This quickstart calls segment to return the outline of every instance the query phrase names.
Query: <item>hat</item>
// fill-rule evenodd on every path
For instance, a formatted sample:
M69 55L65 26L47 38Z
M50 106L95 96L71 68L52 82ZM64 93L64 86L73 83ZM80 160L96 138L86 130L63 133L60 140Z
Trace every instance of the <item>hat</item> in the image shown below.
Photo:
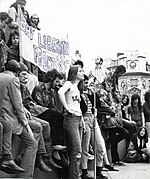
M29 71L27 66L22 62L19 62L20 69L20 73L22 71L27 71L28 72Z
M20 70L20 66L18 62L15 60L10 60L6 62L5 67L6 70L14 72L18 72Z

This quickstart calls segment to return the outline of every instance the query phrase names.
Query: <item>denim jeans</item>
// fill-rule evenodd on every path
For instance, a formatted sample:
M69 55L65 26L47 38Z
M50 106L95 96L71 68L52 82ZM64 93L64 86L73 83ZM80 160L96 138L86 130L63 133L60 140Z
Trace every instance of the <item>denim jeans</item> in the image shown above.
M45 145L46 151L48 154L51 154L52 150L52 146L51 131L50 124L46 121L39 118L35 117L32 116L33 120L34 120L40 123L43 129L43 130L42 134L43 132L43 137Z
M66 137L66 141L69 152L70 165L69 166L69 179L79 179L79 169L81 157L82 150L81 148L81 144L82 128L81 117L69 115L66 115L64 121L64 128Z
M37 154L46 154L45 144L44 141L42 131L42 127L40 123L38 121L34 120L29 120L29 124L32 130L33 129L37 129L35 130L40 132L41 130L40 138L38 135L38 138L34 136L36 140L38 143L38 147Z
M146 124L147 134L148 132L148 136L150 139L150 122L149 122L144 123Z
M4 120L0 120L1 133L1 137L0 142L1 140L0 148L2 149L0 149L2 153L4 161L5 160L9 160L13 158L11 153L12 145L12 124L8 121Z
M95 141L96 143L96 166L102 167L103 165L103 160L105 155L107 155L106 150L104 139L103 139L100 128L98 124L97 119L95 119L94 118L93 114L84 116L84 119L86 127L86 133L82 138L82 154L81 163L82 169L87 169L88 157L89 147L90 141L93 148L94 150ZM94 137L94 120L95 120L95 140ZM107 156L106 157L107 159Z
M34 170L36 154L38 147L38 142L40 138L42 132L41 128L37 127L39 126L33 125L31 126L30 126L34 135L34 138L30 137L28 134L28 132L26 128L24 127L22 132L19 136L22 141L26 146L26 149L25 147L23 158L20 166L25 169L25 172L23 173L18 174L17 177L24 178L33 179Z

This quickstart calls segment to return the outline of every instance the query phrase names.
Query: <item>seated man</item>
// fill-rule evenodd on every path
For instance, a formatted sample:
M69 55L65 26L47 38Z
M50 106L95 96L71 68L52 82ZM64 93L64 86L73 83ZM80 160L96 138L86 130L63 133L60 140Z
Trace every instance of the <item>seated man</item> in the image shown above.
M20 86L22 98L23 99L23 103L27 110L29 110L27 113L29 114L29 118L31 118L33 123L33 121L38 122L42 125L43 129L43 136L46 149L46 151L48 155L44 157L44 159L48 165L49 165L56 168L62 168L54 162L52 156L52 151L55 150L63 150L67 148L64 146L58 145L52 146L51 131L51 130L50 126L48 122L37 117L34 117L38 114L42 114L47 108L41 106L36 104L33 100L26 85L28 81L28 69L26 65L22 63L20 63L20 70L18 74L18 75L20 82L21 86ZM30 124L31 120L29 120L29 124Z
M64 145L64 138L63 121L64 117L62 113L60 113L56 106L54 102L55 101L54 96L54 90L52 89L52 85L54 81L58 76L58 78L62 75L58 72L56 73L55 74L56 70L52 70L47 72L44 78L44 83L35 87L33 91L32 96L33 100L39 105L48 109L44 111L44 112L36 116L50 123L51 129L52 145Z
M25 172L23 173L18 174L17 177L29 178L32 179L33 177L34 171L34 167L37 149L38 149L38 142L42 131L40 130L31 129L25 114L20 91L20 86L19 79L15 76L18 71L20 67L18 63L14 60L11 60L5 64L5 67L6 71L2 72L0 76L0 119L4 121L8 121L11 123L12 129L12 133L18 135L23 142L24 142L26 147L25 146L24 154L20 167L24 168Z

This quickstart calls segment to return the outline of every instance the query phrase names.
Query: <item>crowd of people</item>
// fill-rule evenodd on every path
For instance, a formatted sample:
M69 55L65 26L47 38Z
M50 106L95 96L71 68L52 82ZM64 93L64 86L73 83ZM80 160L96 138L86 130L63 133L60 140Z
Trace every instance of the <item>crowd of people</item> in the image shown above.
M130 97L126 94L120 94L118 86L118 78L126 72L126 68L122 65L117 66L114 72L110 72L102 67L103 59L97 57L95 71L87 76L84 71L84 65L82 61L78 60L70 66L69 72L65 75L54 69L45 73L42 82L39 83L38 78L32 73L28 62L20 57L19 50L18 14L17 5L19 4L29 25L38 30L39 17L35 14L30 17L28 12L25 10L26 0L16 0L16 2L10 6L8 13L4 12L0 12L0 104L0 149L2 154L0 157L0 170L11 174L15 174L19 177L33 179L34 173L34 168L37 167L44 172L51 172L54 168L60 174L60 178L77 179L93 179L88 170L88 161L93 154L96 161L96 179L107 179L108 177L103 174L103 170L112 171L120 171L116 166L126 166L126 162L149 162L150 148L149 144L150 132L150 91L145 92L145 101L142 106L141 98L138 94L134 94ZM15 158L12 154L12 135L16 135L20 138L22 143L20 152ZM119 154L119 142L125 139L126 153L125 161L121 160ZM111 149L111 160L108 155L107 150ZM90 84L90 76L94 78Z

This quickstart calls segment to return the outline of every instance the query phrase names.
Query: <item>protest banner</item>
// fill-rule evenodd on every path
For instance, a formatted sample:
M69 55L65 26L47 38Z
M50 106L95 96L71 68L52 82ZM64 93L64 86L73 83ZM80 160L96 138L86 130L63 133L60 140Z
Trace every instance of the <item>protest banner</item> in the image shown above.
M20 8L19 9L19 23L20 49L20 56L24 59L39 67L41 70L46 72L50 70L55 69L59 71L64 73L70 64L69 51L69 42L65 39L58 38L54 36L47 34L45 34L42 30L38 30L30 26L29 25L26 21L22 12Z

